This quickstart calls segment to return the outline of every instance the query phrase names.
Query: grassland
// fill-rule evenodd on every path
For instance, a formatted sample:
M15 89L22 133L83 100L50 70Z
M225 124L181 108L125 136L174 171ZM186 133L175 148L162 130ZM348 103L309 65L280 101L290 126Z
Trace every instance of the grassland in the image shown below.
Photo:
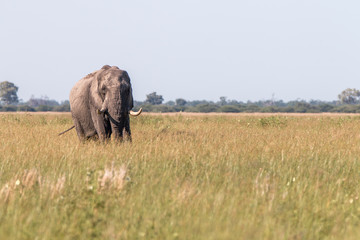
M60 137L56 134L72 126L70 114L55 115L3 114L0 118L0 239L323 239L360 239L360 199L360 116L308 115L304 116L234 115L229 116L145 115L132 119L133 143L117 143L100 144L96 142L79 143L74 130Z

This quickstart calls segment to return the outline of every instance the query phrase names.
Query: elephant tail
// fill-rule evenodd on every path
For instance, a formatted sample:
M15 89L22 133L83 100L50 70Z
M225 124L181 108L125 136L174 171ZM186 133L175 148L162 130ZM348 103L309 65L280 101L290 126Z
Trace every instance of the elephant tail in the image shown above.
M58 134L58 136L59 136L73 129L75 126L72 126L72 127Z

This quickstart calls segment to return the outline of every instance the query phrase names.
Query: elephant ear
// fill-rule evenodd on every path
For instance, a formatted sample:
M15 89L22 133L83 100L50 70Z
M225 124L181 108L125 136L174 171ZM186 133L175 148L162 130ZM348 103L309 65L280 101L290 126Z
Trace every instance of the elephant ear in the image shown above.
M130 85L130 90L128 98L128 102L129 110L128 108L129 112L133 107L134 105L133 100L132 89Z
M90 98L89 96L90 105L94 106L97 110L100 110L102 107L104 101L104 97L101 94L100 89L102 78L104 74L105 71L111 67L107 68L108 65L106 65L96 73L92 80L90 87Z
M133 107L134 106L133 101L132 89L131 84L130 78L127 72L125 71L124 70L123 74L127 80L130 86L130 89L128 97L128 110L130 111Z

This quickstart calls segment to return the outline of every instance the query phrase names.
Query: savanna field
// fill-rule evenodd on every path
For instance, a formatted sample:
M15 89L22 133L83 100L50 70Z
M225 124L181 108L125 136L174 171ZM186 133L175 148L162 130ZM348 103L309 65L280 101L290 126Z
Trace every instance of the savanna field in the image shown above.
M360 239L360 115L179 115L143 115L131 119L133 142L103 144L93 141L79 143L75 129L61 136L56 134L72 126L71 114L0 114L0 239L258 239Z

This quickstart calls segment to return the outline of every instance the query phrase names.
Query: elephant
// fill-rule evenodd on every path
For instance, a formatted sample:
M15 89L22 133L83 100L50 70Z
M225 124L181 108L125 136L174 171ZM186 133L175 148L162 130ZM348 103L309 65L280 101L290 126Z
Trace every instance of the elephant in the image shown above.
M132 89L129 76L127 72L115 66L104 65L101 69L89 74L76 83L71 90L70 95L70 105L71 113L75 128L80 141L88 139L98 139L103 142L111 138L112 133L114 139L122 141L124 134L127 140L131 141L130 119L128 115L139 116L142 110L141 108L138 112L132 112L133 104L133 100Z

